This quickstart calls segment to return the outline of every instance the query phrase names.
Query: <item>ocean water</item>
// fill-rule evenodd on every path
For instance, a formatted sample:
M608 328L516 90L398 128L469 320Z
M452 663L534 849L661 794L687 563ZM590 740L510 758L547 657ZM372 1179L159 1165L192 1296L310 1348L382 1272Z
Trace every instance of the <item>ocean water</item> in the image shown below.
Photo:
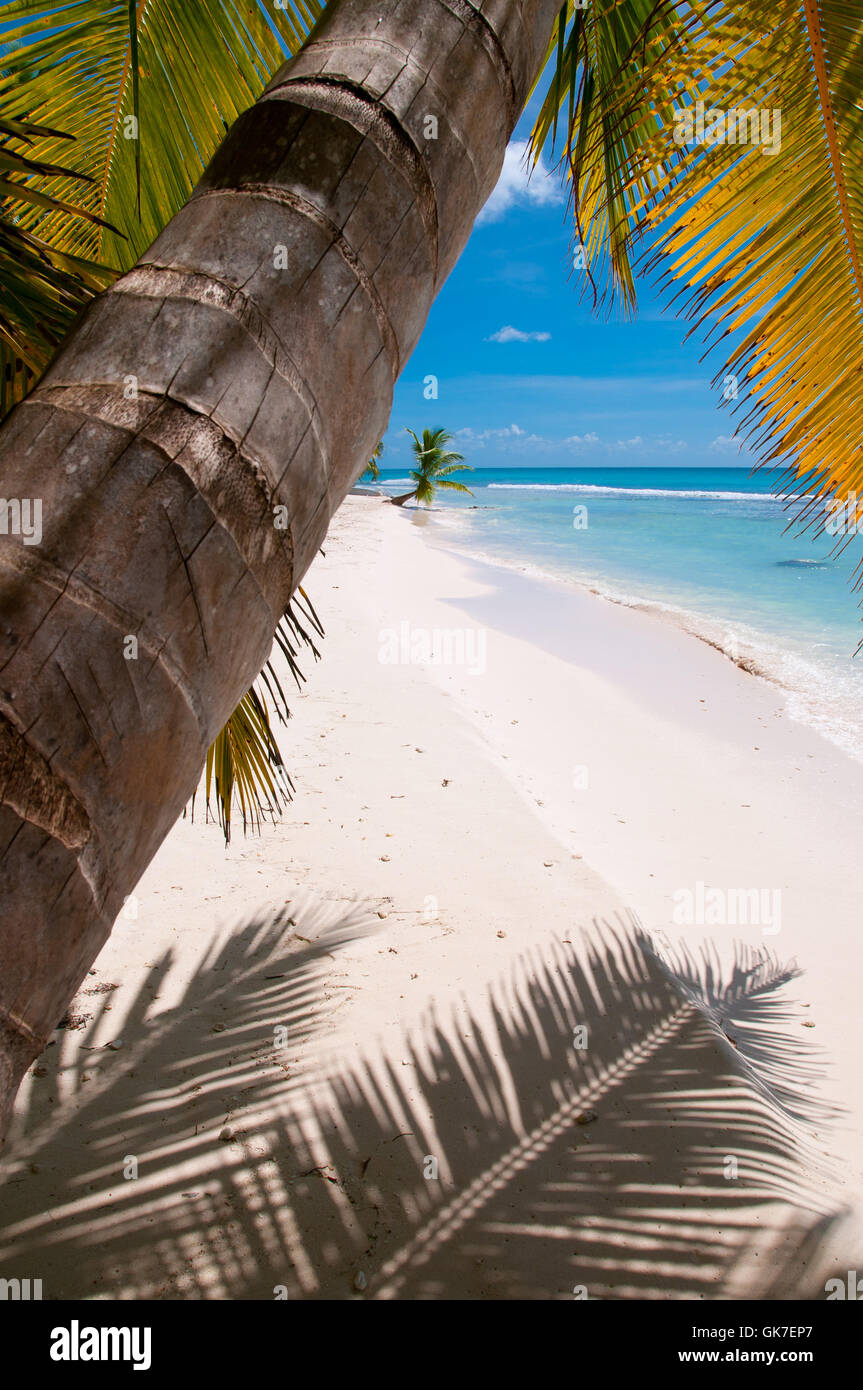
M863 536L853 538L842 554L833 554L837 539L823 528L836 514L826 513L803 535L791 520L801 504L776 498L764 471L753 476L744 468L540 468L536 469L478 469L462 476L475 496L438 493L431 520L442 541L492 562L590 587L621 603L661 608L666 616L720 647L730 657L775 683L786 693L790 715L811 724L863 762L863 654L854 655L862 636L860 598L851 588L853 571L863 552ZM380 486L394 495L411 485L405 471L384 470Z

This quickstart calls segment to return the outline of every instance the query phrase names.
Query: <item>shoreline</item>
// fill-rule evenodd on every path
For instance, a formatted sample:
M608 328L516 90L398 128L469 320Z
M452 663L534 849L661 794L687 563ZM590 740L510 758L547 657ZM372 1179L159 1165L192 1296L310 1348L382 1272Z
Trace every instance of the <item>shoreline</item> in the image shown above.
M856 762L863 763L863 724L849 727L838 707L825 717L822 701L829 696L835 675L827 665L818 666L778 636L739 621L730 632L731 620L664 599L627 592L596 574L559 572L532 561L507 560L471 544L451 541L449 528L439 520L447 508L431 512L438 529L432 540L439 548L456 556L462 555L494 569L502 569L550 585L592 595L608 603L645 614L671 624L714 649L741 670L770 684L786 698L790 718L815 730ZM854 701L854 693L850 689L841 696L845 712ZM797 666L793 676L788 668Z
M824 1281L863 1258L863 1079L857 1080L857 906L851 868L863 823L854 762L786 715L777 692L674 626L429 545L429 530L377 499L348 498L306 583L328 635L279 739L298 792L281 823L224 848L217 825L181 819L139 884L136 919L117 926L77 1004L90 1017L80 1029L62 1029L22 1089L9 1149L0 1254L6 1275L44 1269L46 1297L272 1298L275 1284L299 1298L573 1298L577 1286L600 1298L824 1297ZM381 662L382 634L406 620L414 631L484 629L486 669ZM741 927L698 924L698 885L781 894L781 912ZM670 931L674 892L692 891L695 921ZM127 1156L139 1156L138 1183L123 1179Z

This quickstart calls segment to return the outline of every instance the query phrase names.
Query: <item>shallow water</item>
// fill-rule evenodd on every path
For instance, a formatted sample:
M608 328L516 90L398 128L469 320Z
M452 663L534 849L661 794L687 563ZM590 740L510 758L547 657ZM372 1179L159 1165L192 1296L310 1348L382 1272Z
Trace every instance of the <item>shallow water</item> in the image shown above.
M770 490L770 475L735 468L553 469L476 470L464 477L475 497L439 494L431 521L443 540L499 564L588 585L620 602L658 607L693 632L721 647L730 658L762 673L786 690L790 715L811 724L863 761L863 656L853 657L863 633L858 598L850 586L861 548L856 536L841 554L834 553L838 538L824 528L834 514L822 513L803 535L793 521L802 501L777 498ZM391 470L380 479L386 491L403 491L411 480Z

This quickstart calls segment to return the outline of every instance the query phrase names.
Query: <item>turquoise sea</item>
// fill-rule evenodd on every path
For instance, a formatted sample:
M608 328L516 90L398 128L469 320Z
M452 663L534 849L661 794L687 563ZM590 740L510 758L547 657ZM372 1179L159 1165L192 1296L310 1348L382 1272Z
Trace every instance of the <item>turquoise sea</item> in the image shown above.
M838 538L824 529L835 513L823 513L804 535L791 521L801 504L778 499L771 490L769 474L738 468L559 468L477 469L463 477L475 496L438 493L431 519L443 542L496 563L590 586L621 602L661 607L668 616L764 674L787 692L789 712L817 728L863 761L863 654L853 656L862 637L860 595L852 591L853 570L861 557L863 537L854 536L841 554L833 554ZM411 485L405 471L384 470L380 486L395 495Z

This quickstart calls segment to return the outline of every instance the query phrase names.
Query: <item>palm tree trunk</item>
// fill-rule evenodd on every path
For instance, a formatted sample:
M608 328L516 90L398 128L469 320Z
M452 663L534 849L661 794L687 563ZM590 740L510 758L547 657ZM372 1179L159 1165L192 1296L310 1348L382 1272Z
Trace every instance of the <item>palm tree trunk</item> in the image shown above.
M415 490L392 498L390 500L392 504L401 507L408 501L416 496Z
M500 170L506 143L542 61L560 0L335 0L303 51L274 77L260 100L236 121L193 195L138 264L93 304L43 381L0 431L0 497L42 500L43 538L0 535L0 1135L24 1070L45 1045L129 894L196 786L207 748L266 659L277 620L325 536L330 517L355 481L385 430L395 382Z

